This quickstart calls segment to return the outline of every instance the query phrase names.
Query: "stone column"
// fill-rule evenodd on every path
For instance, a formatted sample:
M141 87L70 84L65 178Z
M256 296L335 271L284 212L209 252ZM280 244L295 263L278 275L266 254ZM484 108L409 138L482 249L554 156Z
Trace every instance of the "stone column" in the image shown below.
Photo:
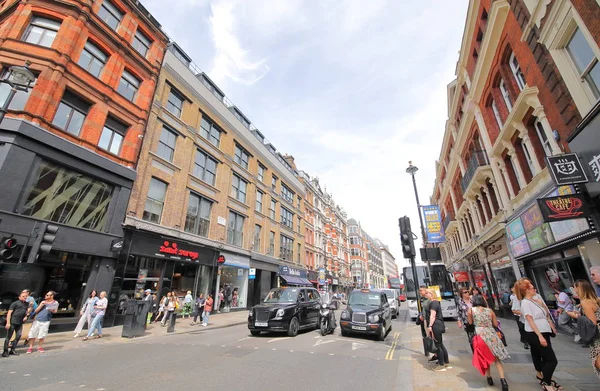
M555 139L553 134L551 130L552 128L546 116L543 106L539 105L541 106L536 107L533 112L533 116L537 117L539 121L542 125L545 135L549 141L553 155L561 154L562 152L560 147ZM538 131L536 128L536 132Z
M500 167L500 170L505 184L508 189L509 194L511 199L515 198L515 195L513 187L504 162L503 161L499 163ZM504 205L508 205L509 203L509 198L507 198L505 204L503 199L503 203Z
M534 176L541 172L542 170L541 166L540 166L538 158L527 131L528 130L524 128L520 130L520 136L528 151L529 151L535 173L532 174Z
M517 160L516 151L512 143L508 149L508 154L511 160L513 167L516 171L517 180L519 184L520 189L524 189L527 185L523 171L518 159Z
M471 213L475 227L475 231L478 235L482 230L484 226L482 222L481 216L480 216L478 208L476 204L476 201L472 200L470 200L469 204L471 208Z
M491 218L495 217L496 214L494 209L494 205L491 199L490 192L487 186L484 192L486 196L487 201L489 208L489 209L492 215ZM501 205L500 201L498 199L499 204ZM492 187L494 186L492 183Z
M481 196L481 194L479 194L475 201L477 204L477 199L479 199L481 203L481 209L483 212L485 219L486 224L484 225L487 225L491 219L489 215L488 214L487 209L484 203L484 199ZM491 212L491 209L490 210Z
M495 194L499 204L501 208L507 209L509 205L509 196L507 190L507 185L500 186L504 176L502 169L504 166L503 161L501 166L501 160L495 158L491 160L491 165L493 174L490 181L494 187Z

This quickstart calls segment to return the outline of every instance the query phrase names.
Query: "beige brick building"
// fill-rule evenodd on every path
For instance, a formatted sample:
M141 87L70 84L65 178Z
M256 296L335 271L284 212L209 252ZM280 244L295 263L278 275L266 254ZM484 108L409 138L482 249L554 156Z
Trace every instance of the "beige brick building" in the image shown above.
M131 272L130 278L139 278L134 273L146 273L145 282L132 285L120 293L131 295L148 288L163 294L170 289L182 296L189 290L196 294L214 293L218 285L223 286L225 293L224 307L245 308L259 302L270 288L279 284L278 272L293 270L305 262L303 210L304 187L297 178L292 167L251 123L241 111L230 103L221 90L191 62L190 58L175 44L171 44L166 54L159 80L138 165L138 177L133 188L125 223L125 274ZM225 258L222 272L217 274L217 259L222 254Z

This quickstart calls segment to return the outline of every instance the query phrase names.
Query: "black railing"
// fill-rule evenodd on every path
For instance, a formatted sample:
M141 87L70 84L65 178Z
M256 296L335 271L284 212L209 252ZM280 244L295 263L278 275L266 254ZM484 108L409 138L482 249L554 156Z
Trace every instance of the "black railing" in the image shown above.
M469 185L478 167L489 165L489 160L485 151L479 150L481 151L474 151L468 163L465 174L462 179L461 186L464 193Z

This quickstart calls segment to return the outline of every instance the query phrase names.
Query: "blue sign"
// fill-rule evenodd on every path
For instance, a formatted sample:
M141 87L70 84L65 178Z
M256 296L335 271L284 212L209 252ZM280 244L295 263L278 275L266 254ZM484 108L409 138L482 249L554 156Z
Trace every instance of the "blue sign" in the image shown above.
M326 282L326 272L325 268L319 268L318 277L318 282L320 285L324 285Z
M280 266L279 269L279 274L283 276L284 275L288 275L302 278L306 278L307 276L307 272L306 270L298 269L287 266Z
M429 205L427 206L422 206L422 210L424 218L425 224L425 230L427 237L427 243L445 243L445 236L440 211L438 205Z

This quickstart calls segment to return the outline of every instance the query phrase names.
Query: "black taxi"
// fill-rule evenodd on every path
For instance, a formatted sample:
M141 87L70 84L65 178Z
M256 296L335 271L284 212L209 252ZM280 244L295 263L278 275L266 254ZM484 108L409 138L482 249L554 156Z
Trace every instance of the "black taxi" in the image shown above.
M357 334L374 335L381 341L383 341L392 328L392 313L385 291L373 289L356 289L351 292L348 301L347 308L341 314L340 324L342 336L348 336L355 333Z

